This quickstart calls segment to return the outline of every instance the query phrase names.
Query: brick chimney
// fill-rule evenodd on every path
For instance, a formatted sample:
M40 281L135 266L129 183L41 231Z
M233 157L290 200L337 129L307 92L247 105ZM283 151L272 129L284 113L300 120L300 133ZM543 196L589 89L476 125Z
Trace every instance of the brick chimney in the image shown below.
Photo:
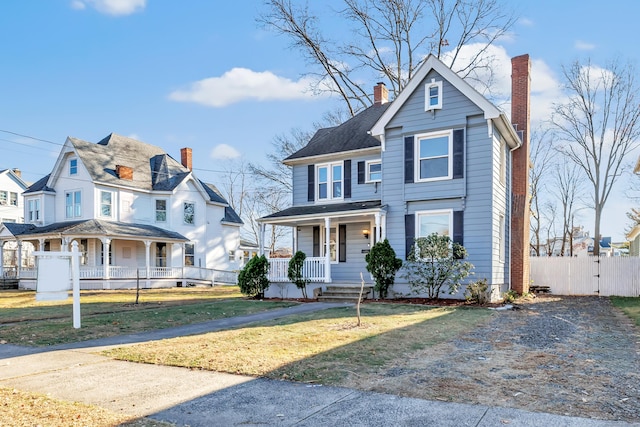
M181 164L185 167L192 171L192 149L187 147L180 149L181 157Z
M511 121L521 138L522 146L512 152L512 202L511 225L511 288L521 294L529 292L530 277L529 250L530 213L529 184L529 138L530 116L530 72L531 66L529 56L526 54L512 58L512 88Z
M128 180L133 180L133 170L131 167L120 165L116 165L116 172L117 176L121 179Z
M374 88L374 105L381 105L387 103L388 103L388 90L383 82L379 82Z

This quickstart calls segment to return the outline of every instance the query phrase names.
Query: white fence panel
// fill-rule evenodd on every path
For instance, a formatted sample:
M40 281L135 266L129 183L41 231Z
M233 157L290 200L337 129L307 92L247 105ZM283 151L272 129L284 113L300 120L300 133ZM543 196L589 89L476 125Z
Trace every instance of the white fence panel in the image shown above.
M534 285L549 286L552 294L561 295L640 296L640 258L630 257L530 257L531 279Z

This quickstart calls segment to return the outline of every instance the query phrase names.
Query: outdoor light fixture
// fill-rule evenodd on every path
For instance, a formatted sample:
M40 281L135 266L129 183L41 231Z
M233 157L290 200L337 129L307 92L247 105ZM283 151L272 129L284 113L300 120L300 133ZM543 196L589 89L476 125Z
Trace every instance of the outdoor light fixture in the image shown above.
M363 230L362 231L362 232L364 236L364 238L368 240L369 238L369 230L367 229Z

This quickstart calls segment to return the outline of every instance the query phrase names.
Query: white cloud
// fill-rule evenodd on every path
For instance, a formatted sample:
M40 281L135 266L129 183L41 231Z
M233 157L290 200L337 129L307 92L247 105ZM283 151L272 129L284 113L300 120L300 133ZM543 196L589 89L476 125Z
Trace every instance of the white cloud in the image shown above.
M535 25L533 20L529 19L530 18L523 17L518 20L518 23L523 26L528 27L532 27Z
M210 154L211 158L218 160L225 160L237 158L241 155L239 151L232 147L226 144L220 144L213 148Z
M594 44L579 40L578 40L574 43L574 47L579 50L584 51L588 51L592 50L596 48L596 45Z
M116 16L127 15L135 13L145 8L146 4L146 0L73 0L71 3L71 7L78 10L82 10L89 6L94 7L98 12Z
M308 78L303 78L297 81L278 76L269 71L259 72L244 68L233 68L219 77L208 78L191 83L187 89L177 90L169 94L169 99L182 102L191 102L214 107L222 107L245 100L251 99L260 101L302 99L308 99L312 97L312 80Z

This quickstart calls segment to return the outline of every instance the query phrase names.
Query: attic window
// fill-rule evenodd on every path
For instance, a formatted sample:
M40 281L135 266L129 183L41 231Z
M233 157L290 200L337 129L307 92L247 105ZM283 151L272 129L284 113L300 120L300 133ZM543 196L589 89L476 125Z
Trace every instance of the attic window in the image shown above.
M75 158L69 160L69 175L77 175L78 169L78 160Z
M435 82L435 79L431 79L431 82L425 85L425 111L430 111L438 109L442 109L442 102L443 104L442 95L442 81Z

